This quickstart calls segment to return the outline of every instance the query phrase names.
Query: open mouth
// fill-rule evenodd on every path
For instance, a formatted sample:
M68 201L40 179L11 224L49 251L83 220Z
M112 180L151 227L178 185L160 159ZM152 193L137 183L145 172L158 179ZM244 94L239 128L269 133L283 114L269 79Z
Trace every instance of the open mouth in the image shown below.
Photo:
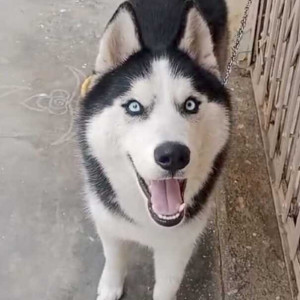
M186 179L174 179L156 180L152 180L147 184L145 180L136 172L137 174L139 184L141 188L148 200L148 208L150 215L155 222L162 226L167 227L172 227L178 225L183 220L185 213L184 193L186 186Z

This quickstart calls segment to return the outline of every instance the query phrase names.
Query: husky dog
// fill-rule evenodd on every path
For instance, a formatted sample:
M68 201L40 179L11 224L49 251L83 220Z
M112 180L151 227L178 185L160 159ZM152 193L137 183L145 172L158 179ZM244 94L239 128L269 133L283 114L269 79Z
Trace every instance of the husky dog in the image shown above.
M87 93L81 103L78 125L78 132L86 179L86 197L89 209L102 242L106 261L98 289L98 300L117 300L122 296L130 242L134 241L152 249L154 254L155 274L154 300L174 300L195 245L206 225L212 205L210 195L222 167L230 130L230 99L221 79L226 64L227 50L227 8L224 0L202 0L196 1L174 0L136 0L122 3L108 24L101 40L93 77Z

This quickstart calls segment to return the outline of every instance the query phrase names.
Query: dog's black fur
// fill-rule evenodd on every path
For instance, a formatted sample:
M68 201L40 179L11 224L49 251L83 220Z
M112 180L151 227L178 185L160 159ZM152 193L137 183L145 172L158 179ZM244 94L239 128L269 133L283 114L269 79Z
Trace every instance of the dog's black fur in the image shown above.
M225 0L172 0L132 0L131 3L132 3L141 34L144 45L145 46L150 49L165 49L173 43L178 38L178 34L185 26L185 21L184 23L186 13L192 5L196 5L199 9L209 26L214 43L217 44L226 32L227 28L227 8Z

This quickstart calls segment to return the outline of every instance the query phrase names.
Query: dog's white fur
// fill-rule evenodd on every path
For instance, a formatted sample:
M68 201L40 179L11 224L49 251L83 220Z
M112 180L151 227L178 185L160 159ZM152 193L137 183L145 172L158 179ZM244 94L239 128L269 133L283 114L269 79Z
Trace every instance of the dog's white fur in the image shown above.
M225 108L215 102L208 102L208 98L194 90L190 79L179 75L173 76L168 58L161 58L152 62L151 76L134 81L130 90L127 94L115 100L114 104L89 120L86 135L92 156L99 160L117 196L117 200L125 214L133 218L135 223L129 222L121 217L110 212L87 183L86 188L86 196L91 214L102 241L106 262L98 289L98 300L117 300L122 296L129 246L128 241L133 241L149 247L154 250L155 276L154 300L172 300L176 298L176 294L184 274L185 268L192 254L195 244L205 227L212 206L210 201L196 218L172 228L163 228L152 221L147 208L147 201L137 182L136 174L127 156L130 155L139 173L146 180L163 178L163 170L155 163L153 153L158 145L166 141L175 141L187 145L191 151L191 163L182 171L188 180L184 198L187 205L204 184L210 174L214 159L226 144L229 134L229 119ZM121 12L121 17L109 25L102 39L95 69L101 74L121 63L130 55L139 50L136 34L130 16L125 12ZM197 55L199 62L215 70L216 59L213 53L211 38L206 24L199 14L192 10L188 30L181 44L182 48L188 50L193 42L195 32L192 19L197 19L197 25L204 30L197 30L205 41L193 48L191 55ZM145 107L155 103L151 116L145 121L136 121L125 114L121 104L128 99L138 99ZM183 118L176 110L174 103L183 103L191 95L202 102L200 113L188 119ZM120 36L126 31L126 39Z
M108 25L102 38L100 42L99 51L96 61L95 70L98 74L102 74L108 71L114 67L119 65L135 52L139 51L141 47L138 40L136 31L135 26L130 15L124 10L119 12L117 20L114 21Z

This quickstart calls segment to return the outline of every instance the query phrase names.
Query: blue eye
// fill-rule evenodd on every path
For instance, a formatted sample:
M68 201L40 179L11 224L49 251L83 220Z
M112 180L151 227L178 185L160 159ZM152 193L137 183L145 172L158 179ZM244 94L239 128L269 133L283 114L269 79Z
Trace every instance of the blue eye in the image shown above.
M144 112L144 107L138 101L134 100L130 100L130 101L123 105L122 105L125 109L128 114L132 116L138 116L143 114Z
M185 101L183 108L185 113L191 114L195 114L198 113L201 102L191 97Z

